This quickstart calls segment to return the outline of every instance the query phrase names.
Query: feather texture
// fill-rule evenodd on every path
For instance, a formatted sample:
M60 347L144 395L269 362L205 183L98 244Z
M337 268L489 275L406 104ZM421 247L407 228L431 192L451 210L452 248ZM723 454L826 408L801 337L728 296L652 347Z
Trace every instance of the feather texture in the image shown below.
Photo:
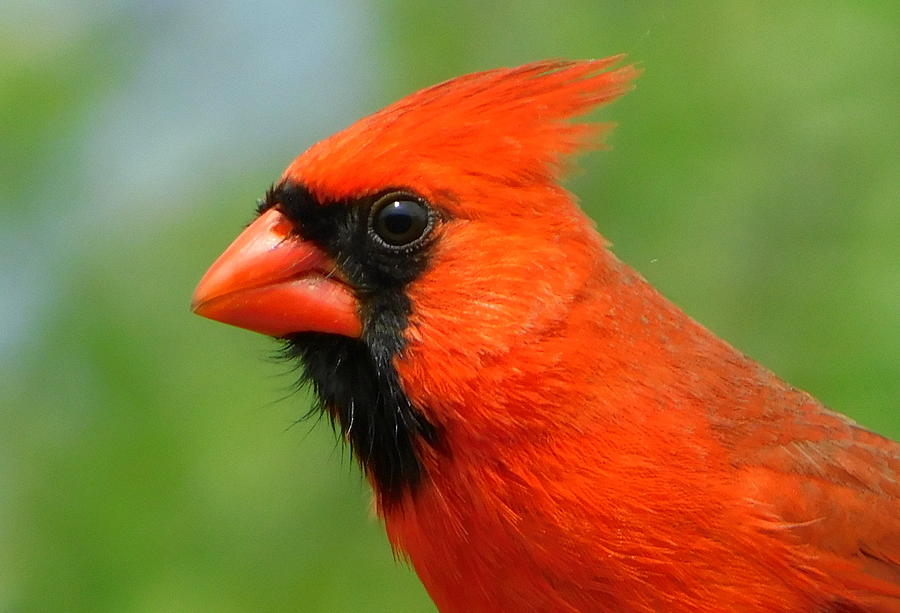
M308 149L286 169L282 182L304 195L302 207L274 201L298 226L297 233L321 247L356 287L364 334L330 352L298 344L293 353L306 361L326 409L337 417L376 489L378 509L397 554L409 559L442 612L551 611L555 612L900 611L900 445L856 425L780 379L692 320L614 256L570 194L559 185L571 155L596 144L607 126L568 121L627 92L639 71L615 58L589 61L548 61L467 75L417 92ZM427 206L437 221L420 252L380 251L367 242L371 201L394 189L413 206ZM380 456L374 446L360 454L361 441L387 441ZM354 364L330 364L328 355L357 356ZM355 416L362 397L373 399L364 419ZM365 423L366 439L352 429Z

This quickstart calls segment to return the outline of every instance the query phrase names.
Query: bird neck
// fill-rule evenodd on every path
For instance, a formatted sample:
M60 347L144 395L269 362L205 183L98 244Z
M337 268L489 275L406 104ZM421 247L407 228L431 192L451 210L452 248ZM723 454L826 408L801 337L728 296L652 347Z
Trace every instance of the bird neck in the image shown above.
M396 368L411 400L440 431L451 454L473 449L491 449L494 454L519 445L522 441L575 435L601 418L629 409L627 398L645 388L651 378L675 394L690 392L683 385L687 364L727 357L728 362L743 360L743 356L687 316L608 250L598 246L595 252L558 270L546 294L560 294L559 285L567 285L569 299L558 303L541 295L523 297L529 308L522 310L515 328L486 329L474 323L466 327L467 337L460 338L446 331L454 322L439 321L416 333ZM428 343L415 343L418 336L428 339Z
M580 587L560 585L568 575L562 573L546 586L548 567L590 568L592 582L616 581L613 570L601 581L598 565L586 564L604 530L614 534L640 513L631 503L678 508L650 498L660 495L647 487L647 498L625 496L621 491L649 475L644 450L657 449L676 478L687 481L670 487L673 492L689 491L690 467L718 462L703 445L670 455L671 441L688 437L702 426L685 411L672 410L689 396L684 365L691 355L731 351L650 287L640 276L605 250L594 255L579 288L559 311L530 319L527 333L515 334L504 353L483 351L464 353L464 347L447 347L437 357L412 344L397 370L413 401L437 428L440 444L419 446L425 474L419 487L394 506L380 509L391 542L400 555L408 556L431 594L439 603L459 599L459 585L466 585L466 594L497 594L500 578L519 577L511 591L539 599L566 590L576 595ZM586 504L604 506L600 522L580 529ZM537 609L560 610L559 602L547 600ZM460 569L458 578L447 577L446 568ZM488 602L472 600L470 611ZM664 382L660 389L648 384L651 379Z

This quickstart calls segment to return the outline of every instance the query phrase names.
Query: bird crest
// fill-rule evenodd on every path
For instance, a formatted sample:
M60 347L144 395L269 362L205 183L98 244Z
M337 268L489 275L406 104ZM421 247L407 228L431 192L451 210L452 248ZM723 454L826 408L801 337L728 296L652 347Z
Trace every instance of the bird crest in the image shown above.
M287 168L283 178L305 185L323 202L358 196L390 186L427 185L437 192L452 191L454 184L481 179L511 187L533 184L552 184L565 173L565 157L595 143L610 124L590 124L565 121L611 101L632 88L631 81L640 73L633 65L613 68L624 56L582 61L551 60L469 74L423 89L359 121L307 150Z

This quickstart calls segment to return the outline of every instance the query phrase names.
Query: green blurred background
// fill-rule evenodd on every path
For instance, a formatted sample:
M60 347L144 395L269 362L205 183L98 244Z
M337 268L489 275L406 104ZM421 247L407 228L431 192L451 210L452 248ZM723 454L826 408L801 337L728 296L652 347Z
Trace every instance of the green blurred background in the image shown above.
M900 222L898 2L566 2L507 2L261 3L36 1L13 3L0 7L0 408L0 611L432 611L415 575L393 560L358 472L325 423L292 425L309 405L306 396L288 394L294 376L270 360L273 341L190 315L187 301L204 269L250 218L254 201L297 153L319 139L408 92L461 73L548 57L598 57L625 51L646 70L634 92L594 116L620 123L609 139L614 149L581 159L583 172L569 181L618 253L700 321L790 381L881 433L900 437Z

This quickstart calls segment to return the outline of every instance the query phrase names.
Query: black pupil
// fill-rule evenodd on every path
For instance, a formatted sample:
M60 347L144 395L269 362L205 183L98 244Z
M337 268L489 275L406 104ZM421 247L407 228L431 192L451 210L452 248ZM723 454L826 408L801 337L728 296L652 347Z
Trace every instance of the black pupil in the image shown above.
M424 206L414 201L398 200L389 203L378 212L375 219L374 229L380 238L391 245L399 246L413 242L422 236L428 224L428 214Z
M390 233L397 235L402 235L410 231L413 225L413 219L403 208L402 203L396 202L388 206L382 215L385 229Z

